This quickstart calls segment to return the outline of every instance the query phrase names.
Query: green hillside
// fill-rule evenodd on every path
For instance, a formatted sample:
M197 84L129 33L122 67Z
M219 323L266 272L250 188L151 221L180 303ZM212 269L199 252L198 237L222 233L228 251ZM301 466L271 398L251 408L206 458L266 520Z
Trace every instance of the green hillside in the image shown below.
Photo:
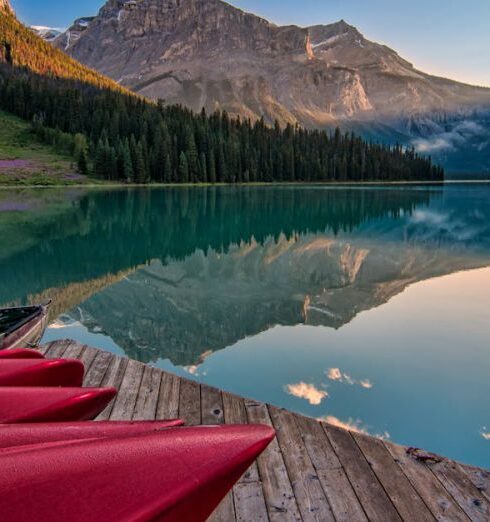
M224 112L196 114L180 106L166 106L163 102L153 103L125 91L112 81L85 67L49 45L21 24L10 11L0 11L0 108L30 122L37 137L73 159L80 173L92 175L101 180L138 183L160 182L171 183L321 182L406 181L441 181L445 173L428 158L418 154L412 149L367 142L354 134L340 132L339 128L330 134L291 126L282 129L278 123L272 128L261 121L255 122L231 118Z
M88 179L79 175L73 165L73 159L66 155L57 152L50 146L41 143L34 133L30 124L16 117L0 111L0 186L23 185L70 185L88 183Z
M25 67L34 72L44 75L51 75L66 79L70 79L92 84L102 88L110 88L115 90L127 92L116 83L93 70L86 67L54 47L18 21L13 12L7 9L0 9L0 61L8 63L15 67Z

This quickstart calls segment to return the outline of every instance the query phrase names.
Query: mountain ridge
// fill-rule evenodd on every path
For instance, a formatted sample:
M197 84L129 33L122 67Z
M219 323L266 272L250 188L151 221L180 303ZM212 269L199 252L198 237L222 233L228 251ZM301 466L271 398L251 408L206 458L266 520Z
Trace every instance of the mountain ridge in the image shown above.
M405 141L444 158L465 148L456 141L471 143L476 133L473 153L480 157L488 152L477 150L490 139L486 119L490 111L490 89L466 84L424 73L387 46L368 40L354 27L342 20L333 24L302 27L294 25L280 26L219 0L168 0L109 0L95 17L84 26L74 26L55 41L55 45L85 64L94 67L127 88L153 99L162 98L169 104L178 103L197 111L204 107L209 112L224 108L229 114L255 120L263 118L269 123L299 124L307 128L326 128L339 125L349 131L365 123L389 126L392 137L399 133ZM480 125L470 137L461 133L460 124L469 120Z

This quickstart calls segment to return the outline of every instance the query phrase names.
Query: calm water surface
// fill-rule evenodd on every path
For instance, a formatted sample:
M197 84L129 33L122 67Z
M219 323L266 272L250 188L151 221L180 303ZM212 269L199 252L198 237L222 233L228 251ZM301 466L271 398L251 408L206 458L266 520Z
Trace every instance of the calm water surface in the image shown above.
M302 187L82 190L0 191L0 304L35 302L49 297L54 299L52 323L44 340L72 338L247 396L401 443L423 447L469 463L490 467L490 184L435 187L376 187L352 188Z

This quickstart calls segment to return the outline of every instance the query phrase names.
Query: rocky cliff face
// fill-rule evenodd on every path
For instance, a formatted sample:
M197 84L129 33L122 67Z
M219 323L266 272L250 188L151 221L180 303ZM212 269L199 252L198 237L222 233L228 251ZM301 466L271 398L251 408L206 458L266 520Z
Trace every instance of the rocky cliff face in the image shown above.
M95 68L135 91L151 98L161 98L170 103L181 103L199 111L203 106L209 111L225 109L231 114L254 119L264 117L268 122L299 123L308 127L325 127L339 124L347 129L354 129L378 139L412 141L421 150L446 155L464 148L468 142L461 127L468 128L468 121L481 127L490 112L490 89L478 88L431 76L419 71L388 47L369 41L355 28L342 21L334 24L302 28L296 26L280 27L235 8L220 0L109 0L95 19L75 24L66 34L56 40L56 44L83 63ZM486 124L480 129L472 129L472 139L477 135L474 152L490 138Z

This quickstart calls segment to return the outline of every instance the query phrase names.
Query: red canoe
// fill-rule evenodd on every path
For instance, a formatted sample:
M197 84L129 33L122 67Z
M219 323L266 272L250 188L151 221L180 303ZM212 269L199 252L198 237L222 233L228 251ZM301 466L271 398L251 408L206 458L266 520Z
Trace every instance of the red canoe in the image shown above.
M117 393L115 388L66 388L44 387L0 387L0 424L6 424L50 422L70 422L91 420L101 413Z
M127 521L204 522L235 483L273 439L275 433L270 427L249 425L169 429L155 434L136 437L35 445L22 448L7 449L0 452L0 512L3 520L50 522L54 520L62 522L116 522Z
M65 386L78 387L82 385L84 374L84 366L79 360L67 360L11 359L0 360L0 386Z
M0 425L0 449L44 443L77 440L127 437L147 434L184 425L182 420L162 420L160 421L122 422L85 422L63 423L18 424L8 425Z
M34 347L39 343L43 335L47 325L49 303L46 305L0 309L0 349L9 349L29 346Z
M19 348L13 349L0 350L0 360L7 359L44 359L44 355L40 352L36 350L23 348Z

